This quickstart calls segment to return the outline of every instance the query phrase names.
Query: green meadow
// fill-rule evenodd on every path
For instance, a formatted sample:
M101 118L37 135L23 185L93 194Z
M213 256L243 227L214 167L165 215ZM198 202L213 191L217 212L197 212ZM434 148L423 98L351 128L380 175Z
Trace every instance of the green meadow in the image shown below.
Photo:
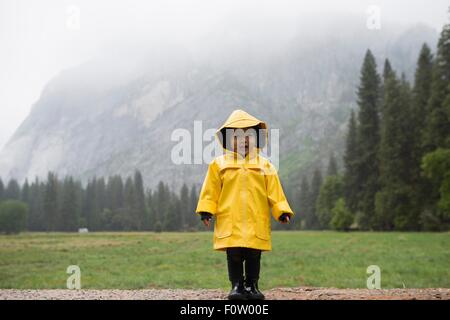
M68 276L66 272L68 265L78 265L81 270L81 288L106 288L129 289L154 288L229 288L225 253L212 250L212 232L180 233L163 233L26 233L0 236L0 288L42 289L47 288L65 288ZM369 265L378 265L381 270L381 288L401 288L450 287L450 233L353 232L347 233L324 231L272 231L273 251L262 253L260 287L264 290L275 287L312 286L316 287L365 288L368 275L366 271Z

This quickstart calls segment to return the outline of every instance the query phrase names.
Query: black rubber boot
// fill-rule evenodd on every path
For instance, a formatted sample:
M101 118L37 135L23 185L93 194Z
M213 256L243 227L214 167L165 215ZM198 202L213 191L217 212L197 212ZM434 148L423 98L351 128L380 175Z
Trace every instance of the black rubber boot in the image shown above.
M247 293L244 286L244 281L242 280L238 281L236 281L232 282L232 288L228 295L228 299L231 300L246 300L247 298Z
M228 299L233 300L245 300L247 297L245 288L244 284L243 267L244 255L241 247L236 247L234 248L228 248L227 250L228 270L230 283L231 281L232 288L228 296Z
M264 299L264 295L259 291L258 286L258 282L260 271L260 267L261 251L256 249L251 248L247 248L245 255L245 283L248 299L256 300L260 300Z
M258 289L258 280L247 280L247 278L245 282L247 294L247 299L252 300L264 300L265 298L264 294Z

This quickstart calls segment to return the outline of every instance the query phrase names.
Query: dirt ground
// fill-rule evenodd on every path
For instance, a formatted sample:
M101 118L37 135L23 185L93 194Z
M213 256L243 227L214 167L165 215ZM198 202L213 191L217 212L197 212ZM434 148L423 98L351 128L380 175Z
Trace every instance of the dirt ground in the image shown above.
M154 289L132 290L67 290L62 289L42 290L32 290L0 289L0 300L20 300L24 299L39 300L43 299L58 300L71 300L75 299L84 300L161 300L219 300L226 299L227 292L219 289L199 289L195 290L183 289ZM287 300L378 300L417 300L450 300L450 289L439 288L421 289L384 289L378 290L354 289L317 288L305 287L298 287L294 288L276 288L263 291L267 299L274 300L280 299Z

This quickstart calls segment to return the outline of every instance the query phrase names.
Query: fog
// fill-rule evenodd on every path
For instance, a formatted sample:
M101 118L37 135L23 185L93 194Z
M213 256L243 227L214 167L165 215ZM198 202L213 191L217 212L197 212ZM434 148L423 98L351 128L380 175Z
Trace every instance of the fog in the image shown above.
M0 89L0 150L30 111L33 104L39 97L46 84L61 71L93 59L117 55L125 57L131 52L134 60L139 54L146 55L149 49L161 47L185 50L198 59L208 59L212 55L218 55L225 60L232 49L232 55L251 54L257 59L260 52L269 53L300 30L307 36L314 38L316 32L324 28L328 21L341 18L344 24L346 16L353 16L361 19L361 28L366 28L369 5L376 5L380 10L381 28L390 23L408 26L420 23L426 24L439 31L448 20L448 0L346 1L229 1L207 0L185 1L180 0L164 1L113 1L109 0L83 1L40 0L34 1L0 0Z

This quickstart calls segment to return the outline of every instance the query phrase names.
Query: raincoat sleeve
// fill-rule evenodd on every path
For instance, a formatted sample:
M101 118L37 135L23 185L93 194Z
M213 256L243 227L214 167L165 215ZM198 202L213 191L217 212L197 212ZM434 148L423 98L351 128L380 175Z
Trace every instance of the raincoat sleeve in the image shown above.
M199 198L198 204L196 209L196 213L200 215L200 212L208 212L215 216L217 210L217 206L219 198L221 192L222 184L219 174L219 169L217 164L213 160L209 165L205 179L203 183Z
M279 217L284 213L289 213L292 218L294 215L294 213L290 207L285 196L279 177L275 168L271 163L270 168L268 174L266 174L266 180L267 192L269 204L272 210L272 214L274 218L278 221Z

